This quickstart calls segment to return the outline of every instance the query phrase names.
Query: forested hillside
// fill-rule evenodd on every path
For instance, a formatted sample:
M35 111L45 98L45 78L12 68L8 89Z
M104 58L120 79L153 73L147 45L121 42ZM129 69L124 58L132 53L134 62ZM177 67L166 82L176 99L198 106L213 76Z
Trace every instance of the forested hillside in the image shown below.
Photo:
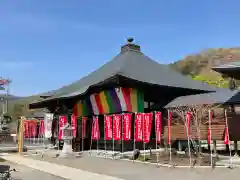
M185 75L190 76L191 76L192 79L202 81L214 86L221 87L228 87L228 82L226 78L222 78L221 74L217 73L211 69L211 67L216 66L238 60L240 60L240 48L217 48L215 49L209 49L196 54L189 55L182 59L172 64L170 64L170 66Z

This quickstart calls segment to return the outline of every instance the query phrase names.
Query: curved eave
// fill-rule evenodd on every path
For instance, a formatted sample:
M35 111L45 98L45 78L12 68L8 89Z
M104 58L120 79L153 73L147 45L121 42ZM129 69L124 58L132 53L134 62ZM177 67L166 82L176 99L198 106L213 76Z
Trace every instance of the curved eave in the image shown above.
M239 79L240 81L240 66L235 66L233 67L213 67L212 69L217 72L223 74L224 76L233 77L236 79Z
M223 67L219 66L221 67L213 67L212 69L217 72L223 73L234 72L240 72L240 66L235 66L227 67Z
M69 93L65 93L58 95L50 97L51 98L44 99L40 101L29 104L29 108L31 109L42 108L47 107L49 104L54 102L55 101L56 103L61 100L73 98L79 96L84 95L90 91L94 88L101 87L103 85L114 83L116 84L118 80L117 81L118 77L119 76L115 75L105 80L93 85L89 86L82 87L75 91Z
M82 96L89 92L90 90L91 89L98 86L103 85L103 82L89 87L85 87L73 92L56 97L51 97L47 99L45 99L41 101L30 104L29 107L30 109L41 108L47 107L50 103L52 103L56 104L60 101L77 97ZM169 86L156 84L152 84L147 82L137 81L139 80L132 79L122 76L118 76L120 75L114 77L118 78L121 77L126 79L127 78L128 80L136 82L137 84L141 84L144 86L148 86L146 85L152 86L156 88L156 87L170 89L168 88L181 89L187 91L185 92L189 91L190 92L186 94L191 94L190 91L195 93L198 94L200 93L215 92L218 88L213 87L208 90L194 89L187 88L181 87Z
M221 91L209 93L199 94L195 95L191 95L179 97L175 99L165 106L165 108L172 108L188 106L204 105L208 105L227 104L240 104L240 91L238 90L230 91L232 90L221 90Z

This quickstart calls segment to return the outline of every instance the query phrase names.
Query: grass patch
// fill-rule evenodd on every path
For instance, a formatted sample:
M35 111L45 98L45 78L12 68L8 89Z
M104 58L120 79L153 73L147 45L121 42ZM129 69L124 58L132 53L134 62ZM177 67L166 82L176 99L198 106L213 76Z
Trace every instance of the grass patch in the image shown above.
M5 162L7 160L0 158L0 162Z
M144 159L144 156L142 155L140 155L137 160L141 161L145 162L143 161L147 161L151 160L151 159L150 155L146 155Z

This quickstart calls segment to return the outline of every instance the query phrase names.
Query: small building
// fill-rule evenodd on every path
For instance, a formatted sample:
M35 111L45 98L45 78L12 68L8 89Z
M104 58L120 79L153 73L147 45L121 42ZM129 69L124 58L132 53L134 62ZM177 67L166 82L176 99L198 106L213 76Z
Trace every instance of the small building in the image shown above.
M222 74L225 76L230 77L232 77L236 79L240 80L240 61L235 61L227 64L225 64L218 66L212 68L213 70Z
M195 95L190 95L178 97L164 107L178 112L175 120L171 130L173 140L186 140L187 136L186 129L184 123L184 116L180 117L178 116L180 111L190 111L191 109L195 109L195 111L199 111L198 118L200 124L192 126L192 133L191 135L193 139L198 139L200 135L201 140L207 140L208 135L209 119L208 110L211 109L213 113L212 128L212 140L217 141L223 141L225 133L226 125L226 118L228 118L229 136L230 140L235 142L234 145L234 149L237 150L237 143L240 139L240 134L238 128L240 124L238 120L240 117L240 90L236 86L234 79L240 80L240 62L235 62L226 64L211 68L218 72L223 74L224 77L230 77L229 81L230 85L229 89L222 89L215 92L199 94ZM167 128L165 125L165 129L164 133L167 134ZM200 130L197 133L197 127ZM227 110L227 114L225 114L225 110ZM193 115L196 116L196 114Z
M212 69L222 74L222 76L227 77L229 77L229 89L233 89L232 90L237 88L237 85L235 80L240 80L240 61L236 61L229 63L214 67Z

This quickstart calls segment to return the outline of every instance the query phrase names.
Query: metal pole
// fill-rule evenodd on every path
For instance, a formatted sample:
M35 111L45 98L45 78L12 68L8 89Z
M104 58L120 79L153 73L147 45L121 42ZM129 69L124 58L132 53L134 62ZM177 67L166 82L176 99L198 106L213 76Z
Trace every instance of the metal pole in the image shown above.
M31 133L31 130L29 124L30 126L29 120L27 120L28 134L29 147L30 145L31 147L31 135L30 137Z
M115 149L114 144L113 131L112 132L112 136L113 150L113 160L115 158L114 155L115 151L114 153L115 150L114 147ZM113 122L114 120L112 115L112 117L112 128L113 128ZM112 130L113 130L113 129L112 129Z
M90 156L92 156L92 137L93 125L94 121L93 123L93 117L92 119L91 132L91 136L90 149Z
M124 144L123 135L124 131L122 130L124 130L124 126L122 114L121 115L121 131L122 131L121 136L122 146L121 147L122 151L121 149L122 153L122 158L124 155Z
M133 162L135 162L134 155L135 155L136 143L135 137L135 133L136 129L135 131L136 126L135 125L136 117L136 113L134 113L134 121L133 126L134 134L133 132L134 137L133 135L134 139L134 143L133 152Z
M82 153L84 153L84 145L85 137L82 136Z
M99 155L99 139L100 139L99 135L97 136L97 156ZM99 126L101 125L99 124L99 119L98 119L98 124L97 124L98 126L97 126L97 130L99 130L98 133L99 133L100 130L100 127ZM97 117L98 118L98 117ZM96 122L95 123L96 123Z
M170 153L169 151L169 162L171 166L172 163L172 155L171 142L171 137L170 139L171 136L171 134L169 134L170 137L167 138L170 138L169 149ZM169 125L168 129L169 127L168 131L170 130L171 132L170 128L171 130L171 121L170 123L171 120L169 118L170 114L169 116L170 112L168 109L168 127ZM168 132L168 133L169 133L170 132Z
M43 124L43 132L41 131L40 137L41 139L40 140L43 146L46 144L44 144L45 134L45 129L44 125L45 127L44 123L45 125L44 120L43 120L40 121L41 125L40 123L41 127L42 125ZM43 123L42 122L43 121Z
M37 136L37 143L39 147L40 143L40 121L38 121L39 125L38 123L38 130L37 133L38 131Z
M105 155L104 155L106 160L107 157L106 156L107 153L106 148L106 131L105 133L106 129L106 125L105 114L104 117L104 143Z
M84 151L84 134L83 130L85 130L85 126L86 124L84 123L87 123L82 121L85 121L82 115L81 120L81 133L82 131L81 136L82 150L82 154Z
M156 121L156 111L154 111L155 123L155 142L156 150L157 162L157 166L159 166L159 154L157 146L158 145L157 140L157 134L158 136L157 131L156 124L157 126Z
M211 167L213 167L213 157L211 145L212 138L211 135L212 137L211 127L211 123L212 119L210 118L212 118L211 114L211 110L209 110L209 127L210 131L209 129L210 143L210 149L211 163Z
M143 121L142 125L143 135L143 142L144 156L144 162L146 162L146 155L145 146L144 137L145 133L144 128L146 122L145 121L145 117L143 113Z
M229 152L230 158L229 156L230 162L230 166L232 166L232 157L230 145L230 139L229 134L228 123L227 110L225 110L225 116L226 122L226 126L228 130L228 140Z
M188 144L189 158L189 164L190 168L192 164L191 153L190 140L189 134L188 123L187 125L185 120L185 124L187 131ZM185 119L186 119L186 118L185 117Z
M34 136L36 134L33 134L33 143L34 145L36 142L36 136ZM34 128L34 131L36 130L35 127L35 123L34 121L34 125L32 125L32 128ZM33 120L35 121L37 120ZM35 132L34 132L34 133L35 133Z

